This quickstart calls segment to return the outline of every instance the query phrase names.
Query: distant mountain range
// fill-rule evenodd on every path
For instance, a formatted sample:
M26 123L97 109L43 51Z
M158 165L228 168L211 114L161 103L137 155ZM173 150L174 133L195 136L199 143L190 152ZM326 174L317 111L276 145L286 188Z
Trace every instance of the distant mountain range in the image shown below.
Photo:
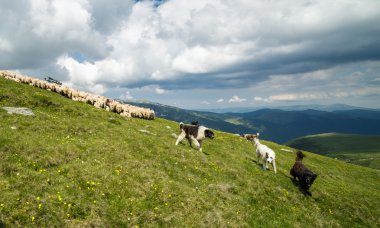
M262 109L249 112L239 113L216 113L212 112L187 110L156 103L144 102L128 102L128 103L153 109L158 117L180 122L189 123L193 121L197 121L201 124L217 130L240 134L260 132L263 139L274 141L278 143L283 143L302 136L316 134L332 132L355 134L361 134L380 135L380 110L360 109L356 107L343 105L325 106L314 106L322 110L307 109L303 111L299 105L300 110L268 109Z
M301 105L283 106L261 107L234 107L230 108L208 109L197 109L200 111L204 111L218 113L243 113L255 111L263 109L278 109L286 111L302 111L312 109L312 110L327 111L329 112L334 111L354 110L358 109L363 110L376 110L374 109L366 108L342 104L322 105L314 104L310 104L312 105Z

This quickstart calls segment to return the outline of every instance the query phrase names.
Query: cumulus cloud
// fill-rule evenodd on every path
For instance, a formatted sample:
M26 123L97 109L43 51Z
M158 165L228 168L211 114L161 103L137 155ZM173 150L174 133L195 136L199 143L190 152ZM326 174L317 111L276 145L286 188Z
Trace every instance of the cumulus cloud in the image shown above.
M327 98L325 94L321 93L322 94L315 94L293 93L288 93L284 94L280 94L269 96L267 100L270 101L291 101L308 100L314 100Z
M167 93L167 91L159 87L156 87L155 90L156 93L159 94L163 94Z
M134 99L131 94L130 91L128 91L124 92L124 93L120 95L119 99L124 100L133 100Z
M299 87L306 85L312 92L318 91L317 87L325 84L322 92L326 94L344 91L336 80L326 85L326 81L337 78L344 79L345 84L363 82L356 79L374 73L362 71L368 61L380 62L380 27L378 27L380 2L376 0L358 1L354 0L320 1L285 1L239 0L234 1L212 0L181 0L157 1L132 1L114 0L111 5L107 0L80 0L76 1L54 0L3 0L0 12L0 20L2 24L0 31L0 68L15 70L36 75L51 75L69 85L98 93L103 93L124 88L128 90L147 87L155 88L150 93L165 94L170 90L193 89L230 89L265 88L258 86L266 84L275 89L271 94L256 95L256 101L274 100L279 101L313 99L299 94L308 94L309 91L294 91ZM357 64L349 72L342 66ZM363 76L352 74L361 71ZM232 103L241 101L231 98Z
M215 102L219 103L223 103L224 101L224 99L222 98L219 99Z
M247 100L244 98L240 98L239 96L235 95L233 97L229 99L229 103L239 103L244 102Z

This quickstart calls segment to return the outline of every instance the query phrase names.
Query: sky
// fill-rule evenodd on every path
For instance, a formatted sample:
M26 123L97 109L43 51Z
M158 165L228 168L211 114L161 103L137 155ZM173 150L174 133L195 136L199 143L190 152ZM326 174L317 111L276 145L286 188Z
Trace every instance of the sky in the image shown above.
M73 88L118 99L135 100L146 100L188 109L202 109L236 107L262 107L313 104L334 104L338 103L380 109L380 1L376 0L184 0L151 1L115 0L0 0L0 69L13 71L40 78L50 76Z

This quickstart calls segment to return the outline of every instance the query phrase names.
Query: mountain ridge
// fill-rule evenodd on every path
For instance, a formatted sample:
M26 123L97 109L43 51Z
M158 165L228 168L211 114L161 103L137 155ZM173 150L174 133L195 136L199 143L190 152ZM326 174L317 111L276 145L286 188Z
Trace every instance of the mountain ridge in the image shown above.
M323 105L316 104L306 105L300 105L278 106L270 106L248 107L235 107L227 108L205 109L195 109L193 110L204 111L208 111L218 113L243 113L256 111L262 109L278 109L286 111L302 111L310 109L322 111L330 111L328 112L336 111L353 110L357 109L364 110L380 110L380 109L372 108L368 108L349 105L343 104L341 104L337 103L339 104Z
M334 111L330 112L310 109L302 111L293 111L267 108L245 113L217 113L186 110L175 107L153 103L141 103L129 102L133 104L154 109L157 116L179 122L186 122L199 121L200 124L208 125L215 129L237 134L253 133L260 132L266 139L280 143L284 143L295 138L306 135L330 132L350 133L380 135L380 111L376 110L350 110Z

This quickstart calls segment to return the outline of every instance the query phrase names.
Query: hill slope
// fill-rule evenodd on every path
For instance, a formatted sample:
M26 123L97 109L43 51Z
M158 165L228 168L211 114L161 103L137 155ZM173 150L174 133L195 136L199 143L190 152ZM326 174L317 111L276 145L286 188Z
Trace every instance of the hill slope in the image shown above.
M0 225L15 227L70 226L111 226L126 227L137 226L235 226L379 226L380 211L377 204L380 199L379 183L380 175L378 171L349 164L306 152L305 164L320 176L311 188L312 197L304 196L292 182L288 173L294 161L294 154L281 150L282 146L262 140L277 152L278 171L276 175L271 171L264 171L254 161L253 145L239 137L218 131L214 140L205 141L203 149L207 154L191 149L186 142L174 147L175 137L171 134L178 133L178 123L158 118L152 121L137 119L126 119L117 114L98 109L92 106L70 100L48 91L13 82L0 78L0 106L28 107L33 110L35 116L10 115L0 107Z
M326 134L311 135L295 139L285 144L291 147L314 152L318 154L325 155L331 157L335 157L345 161L360 165L377 169L380 169L380 136L345 134L330 133Z

